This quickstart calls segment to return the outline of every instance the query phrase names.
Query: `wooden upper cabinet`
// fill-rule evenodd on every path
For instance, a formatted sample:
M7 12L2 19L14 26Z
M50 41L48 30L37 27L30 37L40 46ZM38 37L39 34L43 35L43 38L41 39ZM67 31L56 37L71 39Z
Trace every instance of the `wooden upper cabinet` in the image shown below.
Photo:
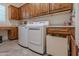
M19 15L18 8L14 6L10 5L9 8L9 12L8 10L9 14L9 19L14 20L19 20Z
M35 15L34 9L35 11L34 3L32 3L28 5L30 13L30 17L34 17Z
M25 4L25 11L26 9L25 13L26 17L24 18L30 18L31 16L31 8L30 4Z
M39 3L35 3L34 6L34 14L35 12L34 16L40 16L41 14L41 4Z
M71 11L72 7L72 3L61 3L61 8L64 9L69 10L70 9Z
M34 17L39 16L40 12L40 4L38 3L31 3L29 4L31 15L31 17Z
M34 3L30 4L31 6L31 13L32 17L40 16L41 15L45 15L49 13L49 4L47 3Z
M39 9L38 11L39 8L37 4L35 3L29 3L31 4L27 4L26 7L26 15L29 17L33 17L37 16Z
M26 9L25 5L24 5L20 7L21 17L21 19L25 19L26 15L26 10L24 9Z
M35 8L33 3L31 4L24 4L24 5L20 7L21 13L21 19L25 19L30 18L35 16L35 11L34 13Z
M59 3L54 3L53 6L50 7L53 7L53 10L59 10L61 6L61 4Z
M30 14L30 17L34 17L47 14L49 13L49 4L47 3L32 3L27 5L28 9L27 7L28 11L27 13L29 13L26 15Z
M40 10L42 15L48 14L49 12L49 3L41 3L41 10Z
M60 12L61 11L72 10L72 4L70 3L27 3L29 4L25 4L18 8L14 6L10 5L9 7L9 11L10 19L17 20L18 20L22 19L20 20L25 19L35 17L42 15L40 16L45 15L46 15L50 13Z
M50 13L55 12L59 12L57 11L61 10L61 3L50 3L49 9L50 11L49 10Z
M72 9L72 4L70 3L50 3L49 9L50 11L50 13L63 11L70 10Z

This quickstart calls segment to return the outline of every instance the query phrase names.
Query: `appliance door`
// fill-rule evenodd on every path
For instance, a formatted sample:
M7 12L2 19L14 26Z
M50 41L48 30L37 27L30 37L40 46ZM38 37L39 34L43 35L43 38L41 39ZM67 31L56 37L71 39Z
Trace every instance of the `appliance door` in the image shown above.
M47 50L47 54L57 56L68 56L68 48L69 50L68 42L68 38L59 37L48 35L47 34L46 44Z
M29 28L29 43L28 44L29 48L36 52L40 53L41 54L45 53L44 52L44 44L43 31L41 27L36 27L38 28Z
M19 44L25 47L29 46L28 45L28 28L26 27L19 27Z

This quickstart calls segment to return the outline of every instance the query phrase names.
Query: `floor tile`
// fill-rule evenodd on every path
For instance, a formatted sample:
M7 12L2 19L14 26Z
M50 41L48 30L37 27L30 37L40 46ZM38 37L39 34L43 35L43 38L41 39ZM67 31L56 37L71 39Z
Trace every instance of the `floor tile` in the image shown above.
M0 45L0 56L42 56L38 54L33 52L26 48L24 48L18 45L18 41L16 40L12 41L6 41L1 44Z

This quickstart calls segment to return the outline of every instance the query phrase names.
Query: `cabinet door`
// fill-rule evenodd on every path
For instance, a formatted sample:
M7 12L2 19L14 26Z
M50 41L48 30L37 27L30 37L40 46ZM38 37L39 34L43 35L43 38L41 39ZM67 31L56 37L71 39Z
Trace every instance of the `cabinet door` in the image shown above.
M72 9L72 3L61 3L61 8L66 10L71 9Z
M33 3L31 3L30 6L31 17L34 17L35 15L35 4Z
M52 11L60 9L60 5L62 4L58 3L50 3L50 7L49 5L50 9L50 11Z
M21 19L25 19L26 17L26 13L25 15L26 11L25 8L26 10L25 5L24 5L20 7L21 9Z
M35 3L34 6L34 14L35 12L34 16L40 16L41 14L41 4L39 3Z
M49 3L41 3L41 14L44 15L49 13Z
M61 6L61 4L59 3L54 3L54 7L53 5L54 9L55 10L59 10Z
M14 20L18 20L19 18L19 13L18 15L19 11L18 13L18 8L14 6L10 5L9 8L9 12L8 10L9 14L9 19Z
M21 14L20 12L21 16L21 19L24 19L32 17L34 14L34 8L32 4L24 4L24 5L20 7L20 10Z
M49 4L47 3L33 3L29 4L31 15L31 17L40 16L40 15L44 15L49 13Z
M20 8L21 12L20 10L21 14L21 18L24 19L37 16L40 15L40 4L38 3L29 3L31 4L27 3L29 4L25 4L22 6Z
M39 16L40 16L41 12L41 7L40 3L32 3L30 4L29 4L31 15L32 17Z
M16 28L11 28L8 32L8 37L11 41L12 40L18 39L18 29Z
M47 54L57 56L68 56L68 38L59 37L55 36L47 35L46 38L46 45L47 49L45 50L47 50Z
M31 6L30 4L26 4L26 8L25 6L26 10L26 13L25 11L26 18L30 18L31 16L31 11L32 13Z
M70 3L50 3L50 13L59 12L69 10L73 9L72 8L72 4Z
M34 16L35 12L34 14L34 5L32 4L24 4L24 5L20 7L21 17L21 19L26 19L31 17Z

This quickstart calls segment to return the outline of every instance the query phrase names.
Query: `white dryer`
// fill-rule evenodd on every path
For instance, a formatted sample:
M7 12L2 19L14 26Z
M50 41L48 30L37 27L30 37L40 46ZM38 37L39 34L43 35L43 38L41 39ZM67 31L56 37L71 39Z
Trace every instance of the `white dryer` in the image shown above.
M28 41L28 47L32 50L38 53L43 54L44 54L45 50L45 43L46 33L46 29L45 25L48 25L44 23L46 22L37 22L39 23L34 23L33 25L33 23L27 27L29 28L28 32L29 33L28 36L29 40Z

